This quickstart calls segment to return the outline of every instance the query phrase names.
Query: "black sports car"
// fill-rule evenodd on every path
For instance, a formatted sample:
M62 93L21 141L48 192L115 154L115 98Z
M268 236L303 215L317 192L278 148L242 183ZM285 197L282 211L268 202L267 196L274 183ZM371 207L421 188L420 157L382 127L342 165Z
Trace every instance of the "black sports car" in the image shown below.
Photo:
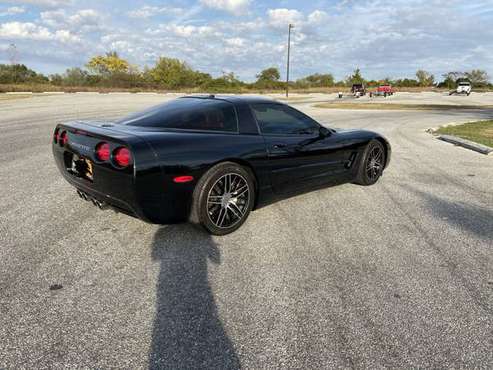
M324 127L303 113L287 105L266 98L209 95L183 97L151 108L116 121L78 121L57 125L53 140L53 152L58 168L67 181L75 187L79 196L102 208L109 207L152 223L164 224L190 221L203 225L211 234L224 235L240 227L253 209L280 199L337 183L354 182L363 185L370 185L376 182L389 162L391 149L386 139L374 132L358 130L338 130Z

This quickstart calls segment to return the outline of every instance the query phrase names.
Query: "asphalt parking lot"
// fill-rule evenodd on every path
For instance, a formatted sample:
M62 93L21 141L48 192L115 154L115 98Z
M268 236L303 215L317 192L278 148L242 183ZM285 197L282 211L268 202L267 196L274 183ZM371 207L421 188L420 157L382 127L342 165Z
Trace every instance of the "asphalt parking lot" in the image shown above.
M319 96L296 100L294 105L332 127L365 128L384 133L393 146L392 163L379 183L371 188L348 184L295 197L255 211L240 230L225 237L211 237L188 225L156 226L110 211L101 211L81 200L59 174L52 159L50 143L55 122L79 118L112 118L170 99L170 95L126 94L64 94L0 101L0 329L0 368L237 368L467 368L493 368L493 156L485 156L435 139L424 130L452 122L464 122L493 117L493 110L375 111L312 108L312 101L328 98ZM469 97L409 94L408 101L462 101L493 105L493 94L473 94Z

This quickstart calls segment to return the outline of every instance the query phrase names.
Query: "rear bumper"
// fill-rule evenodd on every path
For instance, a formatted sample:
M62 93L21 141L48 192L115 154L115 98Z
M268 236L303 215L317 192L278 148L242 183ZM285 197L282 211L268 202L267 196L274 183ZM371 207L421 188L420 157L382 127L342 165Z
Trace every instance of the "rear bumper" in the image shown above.
M73 186L78 190L103 203L105 203L116 210L148 222L149 221L138 205L138 204L131 200L116 196L107 191L104 186L104 182L94 184L85 179L76 177L67 171L67 169L64 158L63 150L54 146L53 150L55 161L60 172L67 182Z
M135 168L126 173L117 172L113 169L95 165L93 182L70 173L67 169L66 156L74 153L70 150L53 144L53 152L56 164L60 172L67 182L83 193L117 211L142 220L149 223L162 224L168 224L182 222L188 219L193 189L191 185L181 188L181 193L165 191L165 179L159 167L145 169L140 171ZM76 191L73 196L77 196Z

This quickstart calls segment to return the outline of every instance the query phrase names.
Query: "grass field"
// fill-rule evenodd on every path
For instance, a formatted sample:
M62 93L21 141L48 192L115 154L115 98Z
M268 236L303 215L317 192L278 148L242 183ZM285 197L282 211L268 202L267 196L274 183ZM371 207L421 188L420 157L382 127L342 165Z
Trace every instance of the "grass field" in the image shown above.
M493 148L493 119L488 121L484 121L472 122L460 125L455 125L443 127L437 130L436 133L441 134L453 135L485 145Z
M443 104L414 104L392 103L322 103L316 105L317 108L336 109L348 109L355 110L353 109L368 110L446 110L469 109L486 109L493 108L493 106L485 105L465 105Z

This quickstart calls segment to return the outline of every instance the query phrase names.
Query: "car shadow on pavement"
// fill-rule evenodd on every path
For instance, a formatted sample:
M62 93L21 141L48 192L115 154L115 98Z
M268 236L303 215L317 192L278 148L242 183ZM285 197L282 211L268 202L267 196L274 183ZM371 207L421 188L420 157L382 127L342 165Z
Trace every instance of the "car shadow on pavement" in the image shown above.
M440 219L445 221L452 226L457 227L483 239L490 240L493 238L493 213L489 208L466 203L460 200L454 201L450 201L438 197L431 194L420 191L408 185L402 186L425 200L429 206L430 212Z
M149 355L149 369L208 369L212 368L231 369L240 369L239 361L232 344L225 331L218 315L214 297L208 279L208 263L220 264L221 260L219 249L210 236L190 225L184 224L159 228L154 237L152 249L153 259L160 261L160 271L157 284L156 311L151 348Z

